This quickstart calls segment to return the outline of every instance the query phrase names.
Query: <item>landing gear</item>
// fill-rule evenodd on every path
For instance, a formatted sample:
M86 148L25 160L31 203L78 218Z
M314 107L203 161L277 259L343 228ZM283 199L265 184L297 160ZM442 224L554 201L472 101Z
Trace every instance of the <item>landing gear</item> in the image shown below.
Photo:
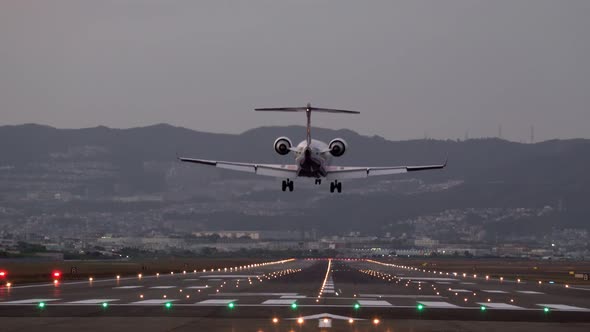
M282 190L284 193L287 189L288 188L290 193L291 192L292 192L294 188L294 182L288 179L283 181L282 182Z
M334 181L330 183L330 192L333 193L336 189L338 193L341 193L342 189L342 183L337 181L338 180L334 180Z
M321 179L317 178L319 179L315 179L315 184L317 185L321 185Z

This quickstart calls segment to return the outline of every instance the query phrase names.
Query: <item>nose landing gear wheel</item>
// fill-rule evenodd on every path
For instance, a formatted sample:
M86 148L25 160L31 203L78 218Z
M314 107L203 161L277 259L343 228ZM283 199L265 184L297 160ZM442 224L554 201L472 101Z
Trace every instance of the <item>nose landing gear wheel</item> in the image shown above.
M290 193L291 192L294 190L294 182L287 179L282 181L282 186L281 188L284 193L287 189L288 188Z
M315 183L316 185L320 185L321 183L321 179L315 179Z

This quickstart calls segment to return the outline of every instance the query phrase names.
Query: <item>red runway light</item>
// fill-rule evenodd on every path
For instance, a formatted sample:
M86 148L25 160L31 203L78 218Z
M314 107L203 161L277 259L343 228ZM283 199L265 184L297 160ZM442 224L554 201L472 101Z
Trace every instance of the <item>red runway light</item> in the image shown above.
M59 278L61 276L61 272L59 271L54 271L52 274L53 277L55 278Z
M0 270L0 278L2 278L6 277L7 273L7 272L2 270L1 272Z

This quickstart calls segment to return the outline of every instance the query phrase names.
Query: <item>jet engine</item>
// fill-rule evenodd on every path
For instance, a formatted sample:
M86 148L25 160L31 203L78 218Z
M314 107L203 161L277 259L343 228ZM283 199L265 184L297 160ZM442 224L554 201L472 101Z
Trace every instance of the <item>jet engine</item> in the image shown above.
M275 140L274 144L274 148L277 153L281 155L286 155L289 153L292 146L292 143L290 139L286 137L280 137Z
M331 155L335 157L339 157L343 155L345 152L347 148L347 144L345 140L341 138L337 138L330 141L329 146L329 150Z

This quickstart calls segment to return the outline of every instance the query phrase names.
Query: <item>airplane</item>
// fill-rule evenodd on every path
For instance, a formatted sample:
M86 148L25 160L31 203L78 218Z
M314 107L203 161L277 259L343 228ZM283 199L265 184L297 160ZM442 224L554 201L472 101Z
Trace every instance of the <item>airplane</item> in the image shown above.
M320 185L323 178L330 180L330 193L342 192L342 180L362 178L444 168L447 164L446 160L443 164L434 165L412 166L368 167L347 167L331 165L332 157L342 157L349 147L343 138L336 138L327 143L311 138L311 113L357 114L361 112L355 111L312 107L309 102L306 107L256 108L255 111L264 112L305 112L307 118L306 139L294 147L290 138L280 137L275 140L273 145L275 152L281 155L286 155L292 152L295 156L295 164L286 165L276 164L243 163L239 162L219 161L183 157L179 157L179 161L218 167L219 168L245 172L285 179L282 183L282 191L294 191L294 183L292 179L299 178L310 178L315 179L315 184Z

